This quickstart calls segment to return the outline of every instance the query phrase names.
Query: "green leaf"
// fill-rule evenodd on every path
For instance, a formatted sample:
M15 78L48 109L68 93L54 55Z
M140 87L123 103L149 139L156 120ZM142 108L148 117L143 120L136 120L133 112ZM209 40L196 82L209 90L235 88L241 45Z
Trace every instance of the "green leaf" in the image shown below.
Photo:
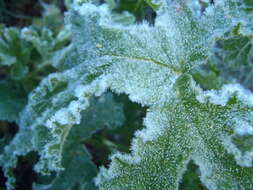
M18 156L25 155L32 151L37 151L40 156L40 160L35 167L36 171L44 174L48 174L52 171L61 172L64 168L66 166L66 171L73 170L74 165L62 165L62 159L72 160L76 164L75 157L64 157L70 155L70 151L84 152L79 147L76 151L73 146L80 147L80 141L74 136L82 134L79 132L73 136L71 145L67 145L71 141L67 139L71 126L80 124L81 120L81 111L90 106L89 99L94 95L98 96L105 90L96 85L104 85L102 83L95 81L91 85L85 86L78 82L73 86L73 82L78 78L85 83L88 77L91 81L91 76L87 74L82 76L83 72L86 71L86 68L79 67L74 73L66 71L61 74L56 74L52 75L42 82L41 86L32 93L29 98L29 105L22 111L19 123L20 129L18 133L9 145L5 147L5 151L0 158L0 163L4 168L5 174L8 178L7 188L12 189L15 183L15 179L12 171L16 164ZM90 120L90 112L84 114L84 119L86 115L89 122L85 121L83 128L87 130L82 137L84 139L88 137L100 127L104 127L105 121L111 126L119 125L121 122L121 107L117 105L113 105L113 101L111 96L107 96L107 98L98 99L98 107L96 108L91 107L92 113L98 112L98 116L101 120L101 124L97 123L97 120ZM71 175L62 171L56 181L57 184L64 178L60 176ZM69 181L69 186L71 187L75 181L86 180L89 180L84 178L77 180L76 177L74 181ZM115 120L114 116L118 116L116 123L112 124L111 120ZM65 144L70 148L64 148ZM68 151L63 155L62 156L63 151ZM102 112L106 107L107 111ZM94 125L94 122L99 125ZM89 158L82 158L87 160Z
M198 190L203 190L205 189L201 183L200 179L199 178L199 173L200 173L197 166L192 162L191 161L188 165L187 169L184 174L181 183L180 181L179 189L182 190L193 190L191 189Z
M163 3L159 0L145 0L146 3L155 10L158 10L162 4Z
M220 72L220 76L228 83L232 81L238 82L247 88L253 89L251 81L253 76L252 69L252 54L253 56L252 41L253 37L252 34L247 32L248 28L240 23L234 27L232 31L226 34L223 38L219 39L215 48L213 51L213 55L210 59L210 64L214 65L214 66L219 68Z
M0 95L0 120L12 121L16 121L18 119L18 115L21 110L22 110L26 103L24 92L16 86L12 86L14 85L5 81L1 81L0 84L0 90L1 88Z
M94 98L91 102L90 108L82 113L83 117L80 125L74 126L67 138L66 142L64 146L62 162L64 169L63 171L58 173L56 177L50 184L46 185L36 185L36 189L48 189L52 190L63 189L72 189L77 183L80 187L80 189L85 189L89 187L95 189L93 183L93 179L97 174L97 170L95 165L90 161L90 157L91 157L82 142L91 136L94 132L107 126L111 128L116 127L121 125L124 118L122 114L122 107L120 104L118 105L114 102L112 94L109 93L99 98Z
M252 34L246 35L240 34L242 33L238 33L236 34L232 34L220 40L218 45L221 47L221 50L219 50L223 52L217 52L222 56L223 61L231 66L238 64L242 65L246 65L249 64L250 60L250 54L252 54L252 41L253 37Z
M19 29L15 28L7 28L3 27L0 31L0 66L11 66L13 65L22 63L24 66L23 62L27 62L28 59L30 55L30 49L32 48L27 47L27 45L21 38L21 33Z
M229 29L233 27L233 15L239 14L231 2L227 1L218 5L198 22L184 3L175 3L169 6L164 6L163 13L157 18L155 28L143 24L126 27L115 24L111 25L112 20L106 20L111 17L106 11L106 6L96 7L87 3L78 9L83 18L79 17L77 12L73 12L70 21L72 25L73 39L74 44L78 47L79 54L85 54L86 58L93 60L99 57L99 61L111 64L108 70L110 88L118 92L129 94L130 99L150 107L150 111L145 119L146 129L138 133L132 147L133 151L131 155L115 154L112 158L112 163L109 170L102 169L97 179L97 183L101 189L176 189L188 162L192 159L198 163L202 174L201 179L209 189L222 189L231 188L238 189L242 187L248 189L252 187L251 179L252 169L243 167L250 167L251 163L236 155L237 163L225 147L227 144L222 142L223 135L229 138L233 132L232 118L236 116L234 112L238 112L237 117L243 119L244 112L236 109L238 105L219 105L200 102L196 99L195 91L200 94L205 93L196 87L191 77L183 74L205 61L211 48L215 41L215 37L222 35ZM239 88L235 93L245 94ZM232 125L229 131L227 124ZM230 171L231 175L224 172ZM223 19L230 16L231 19ZM252 110L246 109L246 113ZM224 7L229 8L227 12ZM229 160L228 165L225 160ZM239 105L246 107L248 105Z
M64 171L64 159L75 162L75 158L71 157L65 152L71 133L72 126L80 124L83 110L89 110L92 98L100 96L108 90L129 95L129 99L149 108L144 121L146 128L137 132L132 144L132 154L115 153L112 157L112 163L108 169L102 168L96 180L96 184L102 189L144 189L177 189L188 163L192 160L198 165L201 173L201 181L210 189L252 189L252 147L243 152L233 141L236 135L251 135L252 121L252 103L253 95L238 85L231 85L225 86L219 91L204 91L198 87L190 74L193 69L206 62L218 38L223 36L226 32L231 30L244 16L232 0L219 1L207 9L206 14L198 19L190 7L183 1L165 1L159 8L155 25L151 26L146 23L127 25L115 22L107 5L96 6L90 3L76 4L67 16L67 23L71 30L72 45L58 53L62 55L56 64L60 71L45 78L40 84L29 96L28 104L22 112L19 121L20 130L11 143L7 146L0 158L0 162L8 179L7 188L10 189L14 187L13 169L16 165L17 157L36 150L39 154L40 158L34 169L41 174L49 174L53 171L59 174L59 178L55 178L55 184L61 183L64 176L72 175L66 171L71 171L76 165L65 165L66 173ZM74 182L69 180L65 188L71 188L76 183L83 184L78 180ZM78 147L75 142L69 151L77 151L73 147ZM76 175L80 176L81 171L76 171ZM97 127L93 125L92 130Z
M202 92L193 82L189 76L184 75L178 79L175 89L181 98L176 97L166 104L162 106L153 106L149 111L144 122L147 128L138 132L132 146L132 155L116 154L111 157L112 162L109 170L102 168L96 181L101 189L145 189L149 188L154 189L177 189L181 178L189 161L192 160L199 165L201 174L201 181L210 189L251 189L253 184L251 180L253 172L252 165L252 152L240 156L235 154L240 152L238 148L231 148L231 141L229 140L234 131L241 127L242 123L247 121L250 116L242 116L252 112L252 102L244 101L248 99L252 100L253 96L238 86L226 86L219 92L212 91ZM231 154L234 150L236 161ZM235 97L237 101L232 101Z
M62 30L55 39L52 33L48 28L42 28L39 32L32 28L25 28L21 30L17 28L9 27L11 28L3 27L0 30L0 68L4 81L1 82L1 97L0 104L1 120L7 120L12 121L16 120L19 113L25 104L27 97L27 93L31 91L40 80L42 76L46 75L53 70L51 65L52 59L56 50L60 51L68 42L69 38L69 32ZM61 56L57 56L57 60L61 59Z

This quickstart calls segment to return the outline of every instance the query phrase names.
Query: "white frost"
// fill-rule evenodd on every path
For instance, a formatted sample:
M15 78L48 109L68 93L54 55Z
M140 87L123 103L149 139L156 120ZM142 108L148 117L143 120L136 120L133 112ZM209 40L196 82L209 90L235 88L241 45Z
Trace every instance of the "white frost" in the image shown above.
M221 90L214 90L204 91L198 95L196 96L197 100L201 103L205 103L209 102L214 104L216 105L220 105L225 106L229 100L232 96L235 96L244 104L251 107L253 106L253 94L248 90L239 84L227 84L229 85L224 85Z

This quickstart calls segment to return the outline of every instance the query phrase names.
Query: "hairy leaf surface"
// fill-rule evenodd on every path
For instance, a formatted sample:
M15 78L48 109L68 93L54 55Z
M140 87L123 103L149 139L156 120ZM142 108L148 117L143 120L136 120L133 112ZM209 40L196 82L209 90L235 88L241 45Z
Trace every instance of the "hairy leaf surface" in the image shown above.
M81 124L82 111L91 109L92 113L96 112L91 105L91 99L100 96L108 90L129 95L130 100L149 107L147 115L144 120L145 128L137 132L132 144L132 154L117 153L111 156L112 162L108 169L102 167L96 181L97 186L101 189L116 190L123 189L136 190L177 189L188 164L192 160L198 165L201 173L201 181L210 189L245 189L249 190L253 188L252 178L253 174L252 164L253 152L252 145L240 137L252 134L252 119L253 95L239 85L226 85L220 90L203 91L196 83L191 75L191 71L200 65L205 64L212 53L217 40L224 38L229 31L233 30L244 17L250 18L245 9L239 6L238 1L228 0L217 0L214 5L207 6L203 15L197 17L192 6L182 0L178 1L166 1L147 1L147 3L157 10L157 16L154 27L144 22L140 24L128 24L116 22L107 5L95 5L90 3L76 4L68 14L66 19L72 34L72 45L59 52L62 56L55 64L60 71L49 76L30 94L28 104L22 112L19 121L20 131L6 148L0 158L0 162L4 167L5 175L9 177L8 188L12 189L14 181L12 170L16 164L18 156L24 155L31 151L38 151L40 158L34 169L41 174L49 174L53 171L58 174L49 188L63 188L61 184L65 177L70 176L79 157L65 157L67 150L71 148L70 153L82 151L83 159L87 164L82 167L93 167L87 159L88 155L84 149L80 150L80 143L76 142L75 131L72 126ZM80 171L75 179L71 178L65 186L71 189L77 182L83 189L90 181L91 177ZM91 123L89 131L94 131L98 128ZM83 129L89 128L89 120L85 120L86 125ZM114 110L108 109L108 114Z

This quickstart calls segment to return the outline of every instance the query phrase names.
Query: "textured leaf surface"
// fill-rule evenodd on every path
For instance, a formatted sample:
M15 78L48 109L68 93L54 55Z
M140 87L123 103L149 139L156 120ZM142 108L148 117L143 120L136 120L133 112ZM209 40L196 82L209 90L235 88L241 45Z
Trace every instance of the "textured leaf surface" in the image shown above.
M63 30L55 37L53 36L53 32L46 28L42 28L41 31L32 27L23 29L2 27L0 30L0 59L1 89L0 110L1 114L0 119L5 120L14 121L18 119L17 117L27 100L28 93L36 86L43 76L44 76L55 70L52 65L52 56L55 54L56 50L60 50L69 40L69 33L67 30ZM58 61L62 57L58 54Z
M63 147L69 132L72 126L81 122L81 111L85 109L89 106L89 97L92 97L94 93L97 96L104 92L105 88L103 88L103 82L94 81L91 85L81 87L79 81L91 80L94 75L82 75L85 70L87 69L79 67L74 73L71 70L61 74L54 74L42 82L41 86L34 91L29 98L29 104L21 114L21 118L19 122L20 130L11 143L5 148L5 152L1 156L1 166L4 163L5 171L6 176L10 176L9 180L9 187L13 186L14 180L10 175L11 168L15 167L17 160L17 156L24 155L31 151L37 151L40 155L40 160L35 167L36 171L40 172L44 174L49 174L50 171L61 171L63 168L61 163ZM9 164L5 164L6 160L8 160ZM83 78L80 78L80 74Z
M202 101L202 92L198 92L199 89L195 87L197 92L190 92L195 85L190 83L190 79L188 82L184 81L189 76L184 76L178 82L178 88L174 90L179 92L181 96L181 100L173 100L162 108L156 107L150 110L145 120L146 129L136 134L136 138L133 143L133 151L131 155L127 155L117 154L112 157L112 163L109 170L102 169L100 175L97 179L97 183L100 184L101 189L137 189L170 189L176 189L188 162L192 159L199 165L201 173L201 181L210 189L251 189L253 184L251 180L253 171L252 168L252 151L241 156L237 147L231 148L232 144L228 139L233 133L233 129L240 127L241 123L249 119L249 116L242 117L249 112L250 108L246 105L241 104L240 100L232 101L236 97L210 96L211 101L208 103ZM245 94L240 92L240 88L226 92L226 87L222 92L232 94L237 93L239 97ZM199 93L199 101L195 99L194 93ZM237 164L232 154L231 150L236 154ZM235 122L240 118L240 123Z
M180 77L181 73L186 72L206 59L209 49L213 44L214 36L219 35L231 26L233 19L223 19L228 16L237 16L235 7L232 2L226 1L224 3L220 2L208 12L207 16L201 21L196 21L187 7L183 4L178 3L172 4L173 10L165 6L161 14L156 21L155 27L150 27L144 24L127 28L119 25L109 26L112 21L107 20L108 16L104 7L97 8L88 4L79 9L80 14L85 16L79 19L75 11L70 19L73 31L89 34L83 38L79 37L77 42L82 46L81 51L87 53L87 57L99 56L101 61L112 63L108 70L112 80L110 88L118 92L128 93L131 100L150 106L150 110L145 120L146 129L138 133L132 147L133 151L131 155L115 154L112 158L112 163L109 170L102 169L97 182L101 189L176 189L188 162L192 159L198 163L202 174L201 179L209 189L225 189L229 188L238 189L252 189L251 179L252 175L251 162L251 153L241 157L237 155L235 161L229 149L224 148L231 145L227 142L223 142L223 138L232 136L235 126L233 118L248 119L242 116L252 110L245 104L226 105L229 97L221 104L213 102L200 102L196 100L194 89L198 89L192 82L192 78L186 75ZM244 94L239 87L234 93ZM195 90L200 94L205 93L200 90ZM235 155L240 151L236 148ZM99 14L101 19L97 21ZM180 20L183 16L184 20ZM80 39L84 39L83 43Z
M253 188L252 177L252 145L239 137L252 134L252 115L253 97L251 93L237 85L224 86L220 91L204 91L196 85L190 73L192 69L206 62L217 39L224 38L224 34L234 28L246 13L239 8L237 2L232 0L216 1L215 5L207 7L205 15L197 17L193 10L183 1L146 1L153 6L159 4L158 14L154 27L144 23L137 25L125 25L115 21L106 5L97 6L90 3L75 6L66 18L72 34L72 45L60 52L64 56L55 64L60 71L47 77L29 96L29 103L21 113L19 123L20 131L1 156L0 162L4 167L5 175L9 177L8 188L12 189L14 181L12 170L16 165L17 157L34 150L39 152L40 158L34 169L43 174L49 174L52 170L59 174L52 184L52 188L58 188L58 184L77 166L71 162L66 165L65 161L69 159L74 163L78 158L64 157L66 151L71 140L71 127L81 123L82 111L88 109L92 97L100 96L108 89L118 93L126 93L132 100L150 108L144 121L146 128L137 132L132 144L132 154L117 153L112 156L112 162L109 169L102 168L96 180L96 184L102 189L114 190L123 189L144 190L177 189L188 164L192 160L198 165L201 173L201 181L210 189L245 189L249 190ZM83 185L87 182L79 182L80 178L69 181L65 185L70 188L76 183ZM80 151L76 142L71 147L71 152ZM78 176L87 174L81 171ZM66 173L62 172L65 167ZM98 126L93 126L92 130ZM81 154L85 154L83 149Z
M253 54L252 41L253 37L252 32L250 33L247 25L241 23L235 26L233 30L225 35L225 38L220 39L217 43L217 47L214 49L214 53L211 60L211 64L215 65L221 71L220 73L221 77L228 82L234 81L238 82L247 88L253 89L252 82L253 77L252 68L252 58Z
M120 126L124 120L124 116L122 114L122 107L120 104L116 104L113 99L113 94L108 93L99 98L92 98L90 108L82 112L83 117L80 125L73 128L68 136L65 145L64 143L63 158L62 163L64 170L58 173L56 177L50 184L46 185L38 185L33 188L38 189L48 189L52 190L63 189L71 189L77 185L83 190L90 189L95 189L93 182L93 178L97 175L97 169L95 165L91 162L89 153L81 143L92 135L96 131L105 127L111 127L109 128Z
M21 32L19 29L15 28L4 28L4 27L0 29L0 64L1 68L4 67L11 67L11 72L10 70L11 75L14 79L18 79L22 78L26 74L27 74L28 69L26 64L28 62L31 51L31 46L30 49L28 45L21 37Z

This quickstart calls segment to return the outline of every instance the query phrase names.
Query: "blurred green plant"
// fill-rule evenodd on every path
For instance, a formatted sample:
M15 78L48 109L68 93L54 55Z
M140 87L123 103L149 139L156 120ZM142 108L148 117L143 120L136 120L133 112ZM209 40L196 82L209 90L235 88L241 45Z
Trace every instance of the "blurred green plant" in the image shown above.
M21 29L17 27L6 27L3 25L0 26L0 73L1 79L0 83L2 91L0 93L1 100L0 101L0 119L2 120L15 121L19 112L20 112L26 102L28 93L40 82L43 77L56 70L53 65L52 61L55 54L57 52L66 46L70 41L70 34L67 30L63 28L63 18L58 8L52 5L43 4L44 8L43 17L39 19L34 17L33 21L33 25L25 27ZM11 103L11 99L15 99L16 103Z

